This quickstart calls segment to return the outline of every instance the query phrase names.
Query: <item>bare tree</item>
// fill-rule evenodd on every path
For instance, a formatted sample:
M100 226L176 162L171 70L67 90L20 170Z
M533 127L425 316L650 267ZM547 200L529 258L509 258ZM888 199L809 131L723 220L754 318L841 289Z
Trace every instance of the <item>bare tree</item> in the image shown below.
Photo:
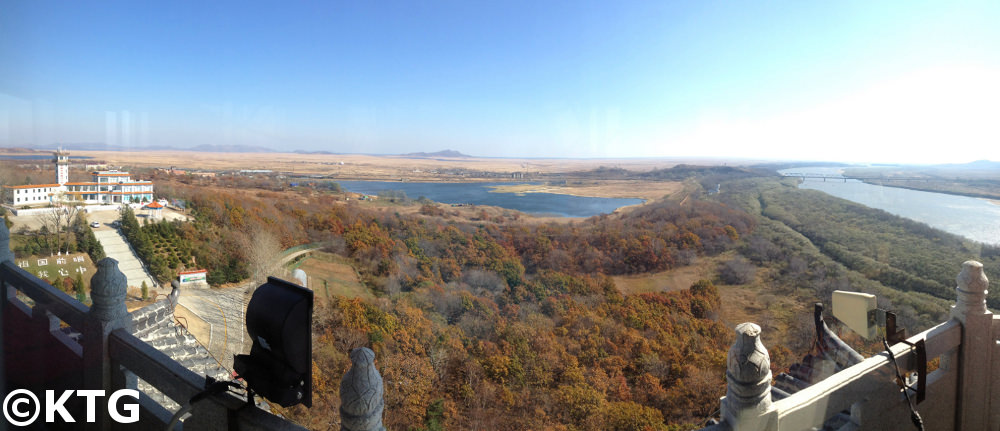
M64 241L67 245L69 242L68 237L73 234L71 227L78 216L81 212L80 205L76 203L69 203L71 204L64 205L65 215L64 221L65 233L67 237L66 241Z
M62 238L60 234L61 229L66 219L66 214L63 208L56 207L51 209L50 211L43 212L40 216L41 222L47 227L49 231L55 235L56 241L56 250L61 251L61 240Z
M56 242L56 251L62 251L62 244L68 244L68 238L64 239L63 235L69 235L70 231L69 227L76 218L79 211L79 206L75 205L66 205L53 208L49 211L42 213L40 219L44 225L48 227L51 232L55 234Z
M269 275L273 275L279 268L279 258L282 250L280 242L270 232L260 228L257 228L243 235L242 239L244 256L246 259L251 272L252 282L252 289L264 283Z

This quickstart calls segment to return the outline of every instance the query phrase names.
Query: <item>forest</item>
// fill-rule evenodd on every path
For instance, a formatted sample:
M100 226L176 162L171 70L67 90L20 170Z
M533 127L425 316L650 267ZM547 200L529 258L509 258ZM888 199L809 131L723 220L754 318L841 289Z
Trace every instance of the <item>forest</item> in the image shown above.
M191 223L152 223L135 227L147 240L157 266L173 271L191 265L212 268L214 285L246 279L255 270L251 242L268 236L278 249L318 242L353 262L375 299L339 297L317 304L314 326L314 408L281 409L280 413L314 429L336 424L339 380L350 364L346 353L358 346L372 347L386 385L385 424L391 429L698 429L718 409L718 398L724 394L725 358L737 318L724 311L730 295L739 294L750 319L761 324L775 373L787 368L812 347L808 307L838 288L878 294L880 307L896 311L909 331L919 331L944 320L953 294L947 289L962 261L973 257L996 269L996 250L812 191L799 190L787 180L741 170L729 176L710 169L689 181L684 200L666 198L623 213L570 222L532 223L517 217L451 218L436 203L420 202L373 205L339 201L331 187L228 187L170 182L163 188L174 198L185 200L195 220ZM684 290L623 294L611 276L651 274L708 263L708 272ZM872 354L872 346L860 345L862 352ZM720 184L722 194L706 193Z
M170 260L169 253L179 253L178 266L249 261L241 238L265 231L284 247L323 241L355 263L367 286L379 295L372 301L344 297L316 307L314 367L317 407L283 412L298 422L319 429L336 420L339 380L350 364L346 353L359 345L373 348L386 383L386 424L393 429L486 428L495 429L658 429L695 427L711 416L724 389L724 362L731 335L719 318L720 295L711 280L701 280L686 291L621 295L608 275L663 271L730 250L756 226L753 218L738 208L715 202L692 201L684 205L664 199L621 216L601 216L574 223L532 224L505 218L467 222L419 213L409 214L336 201L331 195L308 190L285 192L195 187L177 183L167 186L173 197L187 201L196 220L192 224L152 223L137 228L151 243L156 235L177 246L159 249L152 259Z

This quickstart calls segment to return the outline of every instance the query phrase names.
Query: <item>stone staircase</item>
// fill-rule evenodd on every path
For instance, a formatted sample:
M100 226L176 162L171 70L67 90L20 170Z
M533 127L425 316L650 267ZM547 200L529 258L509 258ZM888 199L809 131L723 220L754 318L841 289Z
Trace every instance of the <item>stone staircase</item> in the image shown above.
M117 260L120 271L126 275L128 286L139 288L144 280L152 291L156 290L158 285L152 276L148 273L140 260L135 254L124 238L117 229L98 229L94 231L95 236L102 245L107 256Z
M132 312L132 326L130 330L133 335L162 352L185 367L198 374L212 377L218 380L230 380L231 375L185 328L177 324L174 318L173 309L176 299L176 291L169 298ZM177 411L181 406L139 378L138 389L171 411Z

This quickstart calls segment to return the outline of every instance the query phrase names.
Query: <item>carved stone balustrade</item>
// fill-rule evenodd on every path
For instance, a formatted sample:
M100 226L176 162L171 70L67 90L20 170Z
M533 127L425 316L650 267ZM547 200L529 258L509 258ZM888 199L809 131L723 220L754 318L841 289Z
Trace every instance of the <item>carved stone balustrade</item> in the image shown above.
M375 355L373 351L365 347L353 349L350 355L352 367L343 377L340 388L341 405L340 410L342 431L385 431L382 421L384 405L383 391L384 387L382 378L374 364Z

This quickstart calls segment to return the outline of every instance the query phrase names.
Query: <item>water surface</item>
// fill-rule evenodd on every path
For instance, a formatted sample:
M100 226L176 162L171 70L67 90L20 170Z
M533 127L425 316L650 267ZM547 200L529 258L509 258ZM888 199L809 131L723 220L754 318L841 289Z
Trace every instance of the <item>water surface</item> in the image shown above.
M468 204L497 206L536 215L552 215L564 217L585 217L612 212L621 207L643 203L643 199L627 198L610 198L584 197L547 193L502 193L492 192L492 186L509 185L513 183L433 183L366 181L339 181L340 187L353 192L374 195L387 190L404 192L409 198L416 199L422 196L434 201L449 204Z
M924 223L942 230L984 243L1000 244L1000 206L986 199L906 189L869 184L857 180L829 179L805 179L798 187L817 190L870 207L884 210L890 213ZM821 167L800 167L778 171L782 173L814 174L841 177L841 168Z

